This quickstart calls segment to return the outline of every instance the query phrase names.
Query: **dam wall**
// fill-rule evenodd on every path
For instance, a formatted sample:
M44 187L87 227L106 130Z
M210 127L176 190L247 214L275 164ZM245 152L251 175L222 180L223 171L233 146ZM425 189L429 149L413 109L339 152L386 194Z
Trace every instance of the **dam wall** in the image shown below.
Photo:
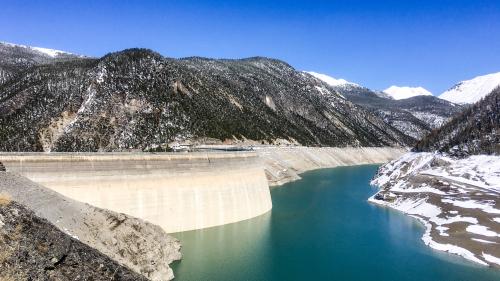
M333 147L261 147L256 150L263 162L267 178L270 186L274 186L281 185L288 182L300 179L299 174L311 170L325 168L332 168L340 166L347 166L369 164L378 164L385 163L398 158L402 155L407 152L407 148L395 147L345 147L341 148Z
M0 160L9 172L20 174L42 185L73 199L103 208L137 217L161 226L168 233L178 232L215 226L248 219L268 212L272 206L268 184L261 161L255 152L216 152L214 153L181 153L135 154L118 153L98 154L59 153L43 154L28 153L24 154L0 154Z
M254 147L255 151L223 152L162 153L155 154L143 153L17 153L0 153L0 161L9 172L20 174L35 182L73 199L103 208L137 217L161 226L166 232L170 233L216 226L252 218L268 212L272 206L269 187L300 179L299 174L314 169L353 165L385 163L398 157L407 151L403 148L381 147L349 148L287 147L264 147Z

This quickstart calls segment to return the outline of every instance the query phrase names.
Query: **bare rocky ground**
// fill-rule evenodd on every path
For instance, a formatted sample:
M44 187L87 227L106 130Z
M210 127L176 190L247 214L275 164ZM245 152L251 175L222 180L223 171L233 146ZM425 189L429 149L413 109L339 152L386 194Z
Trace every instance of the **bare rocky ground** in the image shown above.
M145 277L119 264L103 254L61 231L45 219L37 217L34 213L18 203L10 200L6 195L0 196L0 280L137 280L148 280Z
M71 199L33 182L21 176L7 172L0 172L0 194L22 206L33 211L34 215L51 223L59 230L75 239L109 257L118 263L151 280L171 280L174 276L169 264L181 258L180 247L180 242L163 231L160 227L136 218L91 206Z
M500 157L483 155L470 157L463 159L455 159L441 154L429 153L409 153L401 158L381 167L372 184L379 186L381 190L369 201L382 205L390 207L403 212L418 219L424 223L427 229L422 239L430 247L462 256L477 263L500 268Z

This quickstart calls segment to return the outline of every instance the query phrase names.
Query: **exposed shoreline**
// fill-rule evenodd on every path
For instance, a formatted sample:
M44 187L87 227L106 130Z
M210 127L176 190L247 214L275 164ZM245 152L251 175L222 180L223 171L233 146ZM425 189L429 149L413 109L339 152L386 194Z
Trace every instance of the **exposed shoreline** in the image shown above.
M334 147L264 147L256 149L256 151L263 162L268 182L270 187L280 186L288 182L301 179L300 174L311 170L327 168L333 168L341 166L350 166L370 164L383 164L395 159L407 152L407 148L393 147L361 147L357 148L353 147L338 148Z
M377 186L381 189L367 201L394 209L417 219L425 226L426 230L422 238L425 244L434 249L458 255L478 264L500 268L500 214L500 202L499 198L500 190L500 169L500 158L496 156L473 156L463 159L453 159L441 154L427 153L409 153L400 159L394 161L381 167L372 184Z

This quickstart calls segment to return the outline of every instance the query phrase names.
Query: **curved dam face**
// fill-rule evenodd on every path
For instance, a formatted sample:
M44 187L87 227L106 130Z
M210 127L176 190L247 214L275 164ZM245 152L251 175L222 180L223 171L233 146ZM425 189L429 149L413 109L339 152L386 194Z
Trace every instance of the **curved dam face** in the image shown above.
M204 228L245 220L268 212L272 206L268 184L262 164L255 152L233 152L229 153L215 152L217 153L161 154L18 154L0 155L0 160L9 172L17 173L73 199L99 207L141 218L160 226L168 233Z

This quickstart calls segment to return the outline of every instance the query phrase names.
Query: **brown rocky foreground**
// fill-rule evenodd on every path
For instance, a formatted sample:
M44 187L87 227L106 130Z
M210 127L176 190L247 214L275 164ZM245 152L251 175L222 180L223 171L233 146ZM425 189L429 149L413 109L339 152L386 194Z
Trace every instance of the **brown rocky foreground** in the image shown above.
M12 174L8 172L0 172L0 193L5 201L15 201L14 208L22 206L24 214L20 217L26 219L26 225L11 225L14 229L11 234L16 234L15 227L20 227L20 240L29 243L45 245L57 247L57 240L65 241L65 250L53 250L59 253L67 252L68 255L75 251L80 253L81 257L75 256L76 261L84 261L85 256L91 255L100 256L104 255L115 261L116 266L110 262L102 263L116 270L123 272L123 277L138 275L126 272L126 268L151 280L173 280L173 273L169 265L172 261L181 259L180 248L180 242L166 233L158 226L130 216L102 209L64 197L60 194L33 182L19 175ZM40 242L35 234L22 229L28 229L29 223L37 225L42 229L53 234L53 238ZM29 274L23 270L29 270L29 266L23 267L23 257L27 258L33 255L30 250L35 250L27 246L24 256L9 255L15 259L10 261L18 264L19 274ZM61 255L52 256L51 252L47 252L43 259L54 260L52 267L61 260ZM85 267L79 267L83 270L100 270L90 265L97 263L92 263ZM71 248L71 243L75 243L75 249ZM52 225L59 231L51 230ZM61 237L64 232L68 237ZM10 206L5 212L10 212ZM87 247L80 246L82 243Z

